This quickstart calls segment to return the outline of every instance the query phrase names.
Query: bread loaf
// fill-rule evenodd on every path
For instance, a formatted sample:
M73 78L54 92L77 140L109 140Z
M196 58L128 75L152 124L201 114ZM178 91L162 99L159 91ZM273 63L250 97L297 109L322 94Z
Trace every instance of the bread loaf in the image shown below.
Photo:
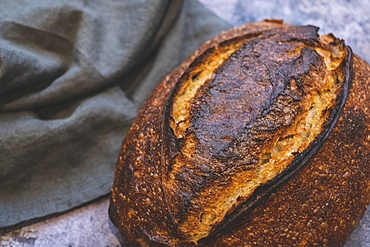
M127 246L335 246L342 245L370 202L370 176L369 85L370 65L353 53L343 40L338 39L331 34L319 36L317 26L292 26L277 20L266 21L246 24L223 33L203 45L157 87L144 104L124 140L117 165L109 212L112 221L120 231Z

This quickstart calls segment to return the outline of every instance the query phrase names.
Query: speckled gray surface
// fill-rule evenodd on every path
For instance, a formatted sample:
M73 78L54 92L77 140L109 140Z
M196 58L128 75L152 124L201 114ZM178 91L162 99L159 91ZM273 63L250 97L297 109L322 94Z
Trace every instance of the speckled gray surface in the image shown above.
M256 21L268 18L280 18L291 24L304 25L312 24L321 27L321 33L333 32L337 37L345 39L355 52L370 62L370 16L367 12L370 8L370 1L366 0L348 1L343 0L335 1L316 0L312 1L278 0L272 1L250 0L246 1L238 0L199 0L220 17L228 21L235 26L247 22ZM107 211L109 200L107 197L89 205L60 216L10 232L0 237L0 246L18 247L39 246L71 246L120 246L119 240L114 229L108 221ZM345 247L370 247L370 209L368 209L346 243Z
M92 247L97 246L102 247L121 246L119 240L116 235L115 228L109 223L107 215L108 205L108 198L104 198L89 205L60 216L52 218L36 224L28 226L22 228L8 233L2 237L0 237L0 246L5 247L29 247L33 246L48 247L74 247L81 246Z

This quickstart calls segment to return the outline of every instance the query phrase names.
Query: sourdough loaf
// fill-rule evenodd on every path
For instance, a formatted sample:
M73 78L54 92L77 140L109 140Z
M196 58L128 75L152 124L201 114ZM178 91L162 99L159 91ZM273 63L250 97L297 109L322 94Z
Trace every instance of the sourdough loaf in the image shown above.
M343 243L365 210L370 200L370 177L369 84L369 65L353 53L345 43L331 34L319 36L317 26L292 26L277 20L266 21L246 24L223 33L203 45L157 87L142 107L123 143L116 170L109 212L111 220L119 229L128 246L267 246L272 244L287 246L337 246Z

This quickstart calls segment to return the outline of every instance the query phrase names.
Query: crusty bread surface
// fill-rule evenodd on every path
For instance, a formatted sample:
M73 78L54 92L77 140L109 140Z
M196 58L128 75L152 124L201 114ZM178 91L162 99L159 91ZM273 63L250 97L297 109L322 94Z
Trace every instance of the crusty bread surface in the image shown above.
M337 246L343 244L370 202L370 158L369 84L370 66L351 51L342 40L336 38L331 34L319 36L315 26L294 26L286 24L279 20L266 20L259 22L246 24L223 33L203 45L161 83L143 105L123 143L116 170L109 213L112 221L120 231L127 246Z

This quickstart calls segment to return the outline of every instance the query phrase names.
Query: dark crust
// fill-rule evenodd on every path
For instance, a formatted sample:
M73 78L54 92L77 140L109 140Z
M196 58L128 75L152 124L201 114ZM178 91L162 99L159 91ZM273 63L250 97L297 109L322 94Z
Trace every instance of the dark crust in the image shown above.
M271 184L271 190L262 187L260 194L267 195L257 204L246 206L251 209L244 214L245 208L241 208L235 220L229 219L226 226L211 238L203 239L198 246L227 246L280 244L292 245L301 243L301 246L317 244L331 246L337 246L343 243L363 213L370 200L370 176L369 119L370 112L362 107L369 104L369 82L370 66L355 55L353 88L360 94L351 93L340 115L331 113L334 121L339 116L338 124L334 128L330 122L325 130L332 131L322 135L317 144L323 147L314 147L306 154L307 164L299 169L297 164L292 167L298 170L283 182L283 178L278 179L277 184ZM162 245L178 246L181 240L174 218L169 209L174 202L169 201L161 180L169 165L165 156L170 154L169 145L163 137L163 131L171 131L164 127L163 107L170 92L177 81L192 61L209 48L225 40L255 32L261 32L277 27L289 28L289 25L275 21L267 21L247 24L224 33L208 42L201 47L159 85L143 106L125 139L117 165L109 214L112 221L118 228L128 246L144 246L143 241L152 246ZM135 166L133 162L140 149L147 156ZM144 131L147 141L140 140L137 136ZM123 201L119 194L132 198L130 202ZM347 59L346 69L351 69L351 59ZM342 100L349 90L344 88ZM142 203L145 199L151 200L151 204ZM350 73L346 73L346 80L350 81ZM152 214L146 214L148 208L152 208ZM296 158L295 162L302 158L302 154ZM339 106L332 111L341 111ZM131 209L137 214L128 214ZM181 246L188 245L181 242ZM141 192L144 187L146 191Z
M162 156L162 164L167 164L162 171L162 175L168 173L172 168L172 161L174 156L179 153L180 145L182 140L178 139L174 134L172 130L169 125L173 103L174 97L178 93L181 86L190 76L189 71L192 71L193 68L196 68L200 65L206 60L208 56L211 56L214 51L214 46L206 50L192 62L186 70L178 80L169 94L164 107L164 112L162 124L162 137L166 145L167 151L161 153L166 154ZM186 209L189 203L187 199L182 200L180 196L187 197L190 195L185 192L181 194L177 194L177 198L172 199L171 203L167 203L173 216L175 222L179 222L186 214ZM219 47L226 47L241 40L247 40L255 38L263 34L260 32L256 32L241 36L239 36L222 42L216 45ZM191 183L191 181L185 181L185 186L189 186ZM167 193L166 200L170 197ZM172 201L175 199L180 199L177 201ZM165 186L162 190L166 191ZM193 187L192 189L197 189Z
M348 56L343 62L341 66L345 71L345 77L343 85L339 92L336 105L330 109L330 113L328 119L325 121L323 130L310 145L310 146L301 153L297 154L292 162L283 172L279 174L270 181L258 187L250 198L246 202L242 204L230 214L226 215L224 222L208 236L212 237L223 229L228 224L233 221L242 214L249 214L262 200L266 200L266 198L279 188L279 186L285 182L291 176L303 166L321 147L335 126L346 101L349 91L349 85L351 84L353 75L352 68L352 51L350 47L348 47Z
M303 58L297 55L288 58L278 66L280 74L284 74L283 79L273 81L265 76L259 66L266 66L265 73L276 66L274 59L272 65L268 64L273 52L280 53L274 49L286 49L284 44L276 44L284 41L288 49L293 49L303 43L313 46L317 44L317 27L293 27L288 30L284 28L239 37L220 43L219 48L244 40L242 46L220 65L214 72L215 77L202 85L197 94L191 101L191 106L197 106L191 109L191 123L186 132L196 135L198 140L196 151L193 155L192 161L196 168L190 169L186 167L180 168L176 174L176 190L171 189L173 194L166 194L166 199L170 199L169 208L176 222L181 223L188 216L188 210L192 210L196 213L202 209L202 203L209 204L200 194L204 189L227 185L230 179L237 170L253 169L263 146L275 132L289 126L300 110L300 100L304 94L303 89L308 83L314 84L308 73L314 63L320 69L323 65L318 61L319 55L311 49L305 49ZM297 154L293 162L280 174L270 181L257 188L251 197L227 215L220 225L214 225L214 231L217 232L244 212L249 211L303 165L319 148L335 124L346 98L350 74L349 68L351 56L348 56L349 62L344 61L340 66L341 74L349 73L338 91L339 95L336 104L329 109L330 113L322 132L304 152ZM167 159L161 162L168 168L163 174L164 178L171 169L174 158L180 151L183 140L175 137L169 125L173 101L183 83L187 82L192 70L201 66L214 51L213 46L196 59L178 81L169 96L166 104L162 126L162 137L169 148L169 152L162 152ZM209 91L219 88L234 92L231 96L239 99L230 103L240 106L244 103L240 113L243 117L232 120L227 117L227 110L220 111L208 118L204 108L210 106L213 110L223 104L224 99L219 100ZM289 113L260 114L264 112L274 112L272 107L281 108L276 106L277 97L285 94L294 103L279 102L285 104L291 109ZM245 72L240 70L241 60L246 59L245 54L251 55L246 65L256 69L251 76L252 80L247 83L243 79L239 81L238 75ZM256 88L261 88L258 76L264 79L263 83L272 84L272 93L262 92L255 99L251 99L255 93L249 93ZM290 82L286 80L293 77L302 80L300 87L297 92L288 90ZM270 45L267 51L263 50L254 58L252 52L253 46L265 42ZM241 140L241 130L246 124L247 117L251 119L247 130L252 129L253 133L247 132L249 139ZM220 142L221 137L214 137L220 128L223 133L229 131L232 141ZM246 87L249 97L245 97L245 91L238 94L233 88ZM246 105L255 108L256 116L251 115L249 111L245 111ZM264 130L266 123L266 115L270 119L269 130ZM202 143L210 131L213 133L212 138ZM267 102L259 101L264 93ZM251 63L261 60L263 64L255 65ZM227 130L222 127L225 123L230 125ZM239 147L242 142L247 143L244 147ZM221 86L217 85L220 80L224 82ZM231 69L229 78L225 75ZM260 59L259 55L267 57ZM229 152L230 147L235 151ZM262 89L267 88L263 84Z

